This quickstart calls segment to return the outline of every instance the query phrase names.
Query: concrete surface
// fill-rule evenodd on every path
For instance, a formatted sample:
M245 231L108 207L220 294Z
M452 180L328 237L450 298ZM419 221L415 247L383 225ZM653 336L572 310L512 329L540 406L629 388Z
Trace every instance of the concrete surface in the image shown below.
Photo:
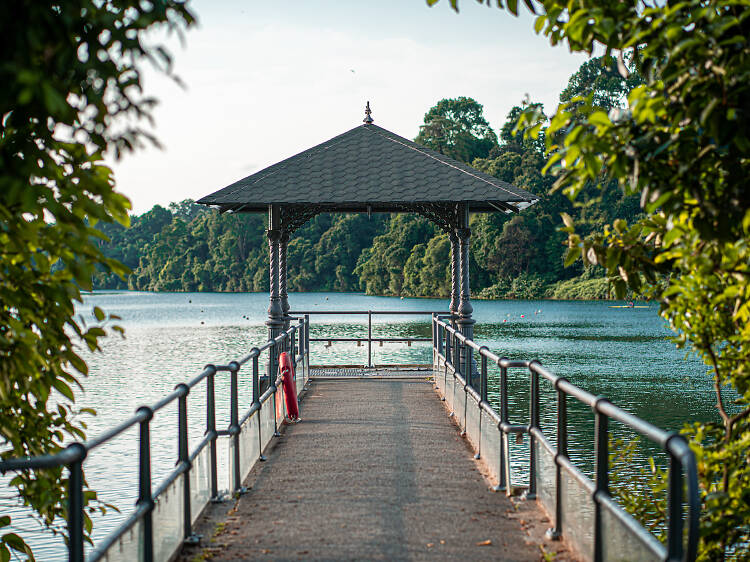
M301 405L301 423L287 427L283 435L269 446L268 461L255 467L246 484L253 489L229 507L225 522L213 521L213 539L203 541L202 555L213 560L420 560L424 559L509 560L540 560L540 547L532 544L509 498L490 490L467 443L450 422L429 381L423 379L359 380L324 380L312 382Z

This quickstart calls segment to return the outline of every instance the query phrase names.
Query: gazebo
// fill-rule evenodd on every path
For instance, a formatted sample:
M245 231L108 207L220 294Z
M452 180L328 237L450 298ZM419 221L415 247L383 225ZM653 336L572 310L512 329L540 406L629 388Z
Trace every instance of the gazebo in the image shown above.
M539 200L535 195L393 133L374 124L368 101L363 124L320 144L266 168L200 199L197 203L217 207L223 213L267 212L270 267L270 301L267 324L270 338L276 337L283 328L290 308L287 292L287 244L290 236L303 224L318 214L328 212L360 213L387 212L409 212L423 215L448 234L451 244L451 291L450 312L461 333L469 338L473 338L472 306L470 302L469 259L469 212L517 212Z

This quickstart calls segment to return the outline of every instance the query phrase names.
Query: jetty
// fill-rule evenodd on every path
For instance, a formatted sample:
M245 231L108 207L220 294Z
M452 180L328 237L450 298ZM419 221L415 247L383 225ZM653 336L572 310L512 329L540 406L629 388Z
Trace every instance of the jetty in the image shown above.
M382 560L446 559L473 558L526 561L540 558L540 549L523 530L513 506L505 496L493 493L459 430L447 420L447 412L433 390L431 381L410 371L396 371L380 377L325 378L312 381L302 402L302 422L288 427L246 483L251 489L230 505L216 507L218 514L231 513L224 525L220 523L205 549L213 561L261 558L347 560L365 559ZM194 548L185 552L188 560Z
M534 195L374 125L368 102L364 124L224 188L198 201L223 211L268 213L269 277L268 339L228 362L213 363L156 403L138 408L135 415L101 435L48 456L0 461L0 471L25 471L65 466L69 477L67 544L69 561L165 561L203 556L214 559L457 559L536 560L544 555L540 541L557 542L567 558L585 560L695 560L698 540L699 502L696 459L682 435L662 430L554 374L533 357L505 357L475 340L469 276L470 214L495 212L518 213L539 199ZM450 239L451 298L447 310L419 311L292 310L287 289L287 246L292 233L316 214L331 213L415 212L435 223ZM610 485L610 424L622 425L662 449L668 456L668 510L664 543L622 507ZM89 452L138 426L137 503L120 526L89 549L84 549L84 465ZM151 422L177 402L175 469L162 482L151 482ZM591 471L570 459L568 405L574 401L588 406L593 424ZM372 330L373 315L422 314L430 337L377 337ZM374 365L372 347L386 343L429 346L424 365ZM315 334L317 316L367 315L367 336ZM368 350L360 365L332 365L324 348L310 351L314 342L365 344ZM189 440L188 401L198 395L204 402L205 433L196 445ZM529 392L525 414L511 413L508 380L525 380ZM229 379L229 395L216 395L217 377ZM291 424L289 406L299 399L301 421ZM228 420L217 419L218 400L228 403ZM253 397L249 408L241 412L239 395ZM543 537L529 535L530 528L543 526ZM279 367L291 361L293 372Z

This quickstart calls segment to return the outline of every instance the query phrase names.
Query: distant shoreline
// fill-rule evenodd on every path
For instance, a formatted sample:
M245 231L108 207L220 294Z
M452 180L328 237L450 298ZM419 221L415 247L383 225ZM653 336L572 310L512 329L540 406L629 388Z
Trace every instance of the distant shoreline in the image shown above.
M186 291L181 290L171 291L124 289L96 289L92 291L80 291L83 296L110 295L139 293L148 294L195 294L208 295L213 294L228 295L237 294L260 295L269 295L264 291ZM570 298L541 297L531 298L505 297L492 297L473 295L471 301L521 301L572 302L591 302L628 303L631 299L599 298L594 297ZM364 297L392 298L430 300L449 300L451 296L414 296L410 295L404 296L385 294L369 294L362 292L338 291L295 291L287 293L291 296L301 294L313 294L348 295ZM634 299L635 304L655 302L642 299Z

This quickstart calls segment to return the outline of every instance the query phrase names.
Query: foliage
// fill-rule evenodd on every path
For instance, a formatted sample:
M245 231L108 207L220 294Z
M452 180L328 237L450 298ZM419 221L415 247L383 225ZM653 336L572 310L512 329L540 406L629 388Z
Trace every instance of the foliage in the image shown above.
M545 163L543 131L536 140L511 133L524 108L513 107L499 133L501 144L493 146L485 156L465 163L542 196L541 201L518 215L489 214L472 216L470 268L473 290L482 298L542 298L554 295L555 284L591 274L579 264L564 269L565 235L558 230L559 213L569 213L591 233L617 218L631 219L639 213L638 198L624 195L614 184L598 202L592 197L589 205L574 205L561 193L549 193L553 180L541 172ZM96 287L150 290L253 291L268 290L267 248L262 217L243 215L218 215L187 200L165 209L159 205L143 215L132 217L130 230L108 224L101 227L111 241L103 246L109 254L135 271L126 283L114 275L99 273ZM416 296L448 296L450 291L450 244L447 236L421 217L410 215L397 216L325 215L314 218L293 235L288 246L288 287L294 291L365 291L369 294ZM574 86L582 91L588 88L598 96L615 98L624 86L625 80L585 83L579 78ZM605 283L592 281L580 284L560 298L606 298ZM479 104L472 101L480 111L474 120L486 123ZM600 279L604 274L603 268L595 268Z
M610 289L608 280L602 277L591 279L582 278L576 278L559 282L548 289L547 296L557 300L597 300L610 298Z
M4 53L0 70L0 169L0 356L0 432L3 458L59 452L66 437L82 438L85 425L78 414L91 413L74 408L74 389L88 370L78 351L82 346L97 351L108 317L98 308L93 311L101 325L88 326L75 318L74 301L81 301L80 289L90 289L94 269L123 276L128 270L103 252L96 241L103 239L97 223L128 223L129 201L115 190L111 171L100 162L107 148L118 154L136 147L147 135L138 125L140 118L147 117L154 101L141 95L140 61L147 59L169 74L171 61L165 49L145 43L144 30L157 26L178 30L194 22L184 4L171 0L154 3L74 0L63 4L46 2L3 3L0 8L0 52ZM22 503L33 508L45 525L59 530L59 518L66 516L65 489L68 480L62 469L18 473L10 483L18 488ZM11 532L0 537L0 559L7 560L12 550L29 553L28 548ZM84 495L90 509L96 506L96 494L91 490ZM86 514L86 533L91 533L91 521ZM0 526L8 526L9 517L1 516Z
M366 249L360 257L355 272L360 278L360 288L364 290L369 294L392 294L401 295L404 285L405 265L411 251L417 244L434 236L436 232L435 226L423 217L403 215L398 214L391 217L388 230L383 234L374 239L372 247Z
M564 43L573 51L592 53L597 42L617 56L619 73L628 75L624 53L630 57L645 82L628 94L628 107L607 112L598 106L592 95L574 97L552 116L545 138L550 157L546 167L557 176L555 187L574 199L594 186L618 185L627 193L638 194L645 216L632 220L615 220L600 233L581 233L572 217L564 216L569 247L567 262L578 259L605 267L619 297L629 288L635 293L661 299L661 313L677 334L674 342L703 358L713 379L720 422L686 427L699 462L703 498L700 555L703 559L744 558L750 556L750 361L750 249L750 111L750 5L747 1L691 0L674 4L630 2L606 3L584 0L575 3L547 0L530 6L540 8L534 29L547 35L553 45ZM533 110L521 120L532 136L543 127L544 117ZM730 402L726 386L732 386L738 398ZM668 276L668 283L656 283L661 275Z
M482 290L477 294L477 298L482 299L539 299L544 298L547 294L549 289L545 278L538 274L523 273L513 278L507 277L502 278L495 284Z
M482 158L487 156L492 148L497 147L497 136L483 116L483 106L470 97L460 97L455 99L445 99L441 100L425 114L424 122L415 141L429 148L458 160L470 163L476 158Z
M585 98L591 94L591 104L606 111L621 107L627 102L627 96L634 88L643 84L643 80L639 73L630 64L625 77L618 71L616 58L609 56L592 58L584 62L576 73L570 77L568 85L560 94L560 101L569 103L580 98Z
M169 210L158 205L142 215L132 217L129 230L113 224L100 227L110 240L102 246L103 250L132 268L134 273L126 281L101 271L94 280L98 288L167 291L268 291L267 242L264 217L254 214L218 214L190 200L170 204ZM288 244L288 288L293 291L325 290L354 291L359 289L359 280L353 272L363 248L371 245L374 237L383 231L386 218L376 214L370 219L361 215L324 215L317 216L295 233Z
M627 512L633 515L643 526L663 542L666 541L666 525L668 509L667 501L668 473L666 469L657 465L653 457L649 457L647 468L638 456L640 440L638 438L627 441L611 438L609 450L610 482L610 491Z

